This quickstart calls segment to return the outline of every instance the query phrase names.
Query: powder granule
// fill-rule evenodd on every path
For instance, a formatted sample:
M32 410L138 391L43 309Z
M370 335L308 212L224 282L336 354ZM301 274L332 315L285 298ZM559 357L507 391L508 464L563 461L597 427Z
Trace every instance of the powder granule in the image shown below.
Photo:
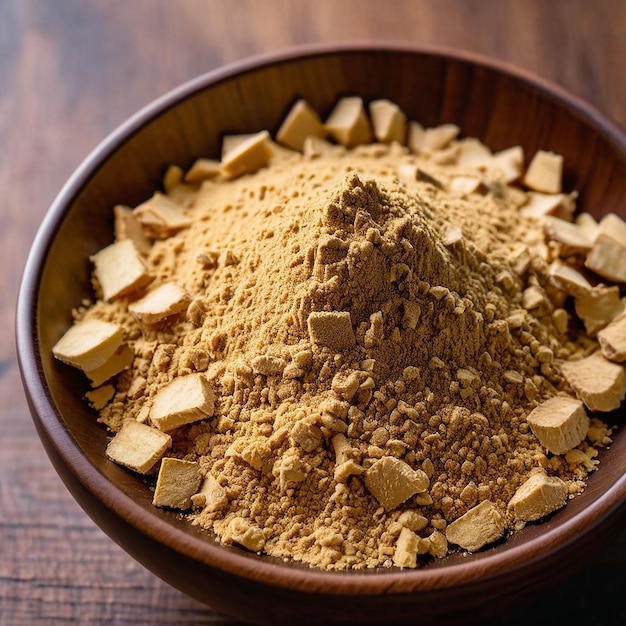
M574 494L590 469L577 460L552 462L525 422L525 416L544 400L567 388L557 363L592 351L592 342L580 331L567 335L554 314L565 298L549 281L547 268L551 255L538 220L519 214L519 191L507 185L467 192L446 191L452 178L476 173L426 160L392 146L373 145L311 158L296 156L238 180L206 180L194 196L186 189L191 226L168 238L154 241L145 262L155 285L174 281L192 298L186 313L148 327L127 313L128 301L99 302L83 315L120 324L135 355L133 366L119 376L114 400L100 412L100 419L114 432L129 416L144 421L160 391L179 377L202 373L216 396L213 418L174 430L172 455L199 463L200 472L219 488L220 505L197 509L192 520L225 541L247 545L233 529L254 529L253 549L329 569L358 569L392 565L407 511L423 518L415 554L445 555L445 527L483 501L504 512L513 494L539 466L565 481ZM367 489L363 476L384 457L392 457L427 478L428 488L385 510ZM406 177L407 169L427 171L428 176Z

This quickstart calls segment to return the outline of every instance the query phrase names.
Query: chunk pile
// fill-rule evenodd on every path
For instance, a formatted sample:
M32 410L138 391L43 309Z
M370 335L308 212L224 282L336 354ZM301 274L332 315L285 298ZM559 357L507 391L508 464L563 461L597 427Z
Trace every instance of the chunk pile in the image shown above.
M190 521L209 530L222 542L328 569L417 566L423 558L444 558L451 549L478 550L553 512L583 490L587 475L597 468L597 447L610 443L610 431L594 413L618 409L626 394L626 307L619 286L626 281L626 222L611 213L598 222L587 213L575 214L576 194L561 190L562 157L540 149L527 166L520 146L494 153L476 139L462 137L453 123L425 129L386 99L365 104L358 96L340 100L324 122L304 100L293 106L273 140L267 131L224 138L222 160L199 159L187 172L173 165L165 174L164 189L137 207L114 207L115 242L92 256L95 303L75 311L75 323L52 349L57 358L84 371L93 388L85 395L113 435L106 452L109 459L140 474L155 475L154 505L189 512Z

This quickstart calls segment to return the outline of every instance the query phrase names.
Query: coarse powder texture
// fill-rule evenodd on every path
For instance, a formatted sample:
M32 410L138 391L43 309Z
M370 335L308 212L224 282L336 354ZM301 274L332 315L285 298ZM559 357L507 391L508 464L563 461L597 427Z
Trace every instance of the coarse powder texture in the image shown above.
M581 331L555 324L566 296L550 286L545 274L550 255L539 221L519 214L520 191L499 183L467 193L443 191L454 177L475 175L454 167L425 162L397 147L376 144L313 158L293 157L232 181L206 181L197 192L183 184L169 194L175 201L184 201L192 226L153 244L145 261L157 284L175 281L192 299L187 311L155 325L143 325L127 311L129 299L98 303L78 315L120 323L135 356L132 366L118 377L115 398L99 415L113 432L127 419L147 420L155 395L175 378L201 371L216 393L213 417L174 430L171 456L198 462L203 476L211 475L211 495L197 499L192 522L213 531L220 540L320 567L339 570L390 566L403 527L419 534L418 554L446 555L444 527L481 502L489 500L506 516L509 499L531 474L542 471L565 480L571 495L582 491L586 475L595 468L596 451L587 441L566 456L547 455L525 421L526 414L547 398L569 390L560 372L561 361L588 354L595 346ZM384 456L399 459L427 482L426 491L418 485L403 502L386 508L367 485L368 470ZM405 175L419 166L427 168L429 176Z

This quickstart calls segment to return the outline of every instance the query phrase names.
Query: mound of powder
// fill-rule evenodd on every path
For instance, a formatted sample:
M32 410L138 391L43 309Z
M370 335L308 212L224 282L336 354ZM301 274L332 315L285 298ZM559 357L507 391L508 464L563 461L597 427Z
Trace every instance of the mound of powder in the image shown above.
M520 191L506 185L478 186L472 191L450 191L452 178L474 175L458 167L426 163L396 146L371 145L312 158L296 156L235 180L205 181L199 190L180 184L168 195L184 205L191 225L151 245L145 262L157 285L174 281L191 299L186 311L149 325L128 311L128 299L97 303L78 315L120 324L135 356L132 365L119 375L113 400L99 412L101 421L116 432L127 418L146 422L157 394L178 377L201 372L215 393L213 416L172 431L172 456L197 463L205 483L190 514L194 523L214 532L220 540L332 570L392 566L399 544L415 540L417 553L443 557L448 551L444 528L480 503L490 502L509 528L515 527L506 508L517 489L532 475L542 471L565 481L570 495L582 491L585 476L594 468L595 449L585 442L567 456L548 455L524 419L541 402L569 388L561 375L560 362L591 353L593 344L580 329L566 327L565 294L551 286L546 275L550 254L539 220L519 214ZM425 166L429 175L414 175Z

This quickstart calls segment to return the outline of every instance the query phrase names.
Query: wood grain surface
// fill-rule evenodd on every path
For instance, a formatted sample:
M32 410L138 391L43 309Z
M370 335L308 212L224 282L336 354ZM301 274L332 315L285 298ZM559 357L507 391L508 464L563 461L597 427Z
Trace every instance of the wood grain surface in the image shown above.
M281 0L0 0L0 267L0 329L3 338L0 349L0 624L231 624L235 623L172 589L138 565L97 528L67 493L44 453L28 415L15 358L13 334L15 301L22 269L32 239L48 206L76 166L105 136L139 108L189 78L247 56L310 42L389 40L431 44L475 51L505 60L555 82L582 97L621 124L626 126L626 1L620 0ZM622 624L626 616L622 593L626 582L626 536L624 532L568 581L530 605L497 619L492 624L565 623L593 625Z

